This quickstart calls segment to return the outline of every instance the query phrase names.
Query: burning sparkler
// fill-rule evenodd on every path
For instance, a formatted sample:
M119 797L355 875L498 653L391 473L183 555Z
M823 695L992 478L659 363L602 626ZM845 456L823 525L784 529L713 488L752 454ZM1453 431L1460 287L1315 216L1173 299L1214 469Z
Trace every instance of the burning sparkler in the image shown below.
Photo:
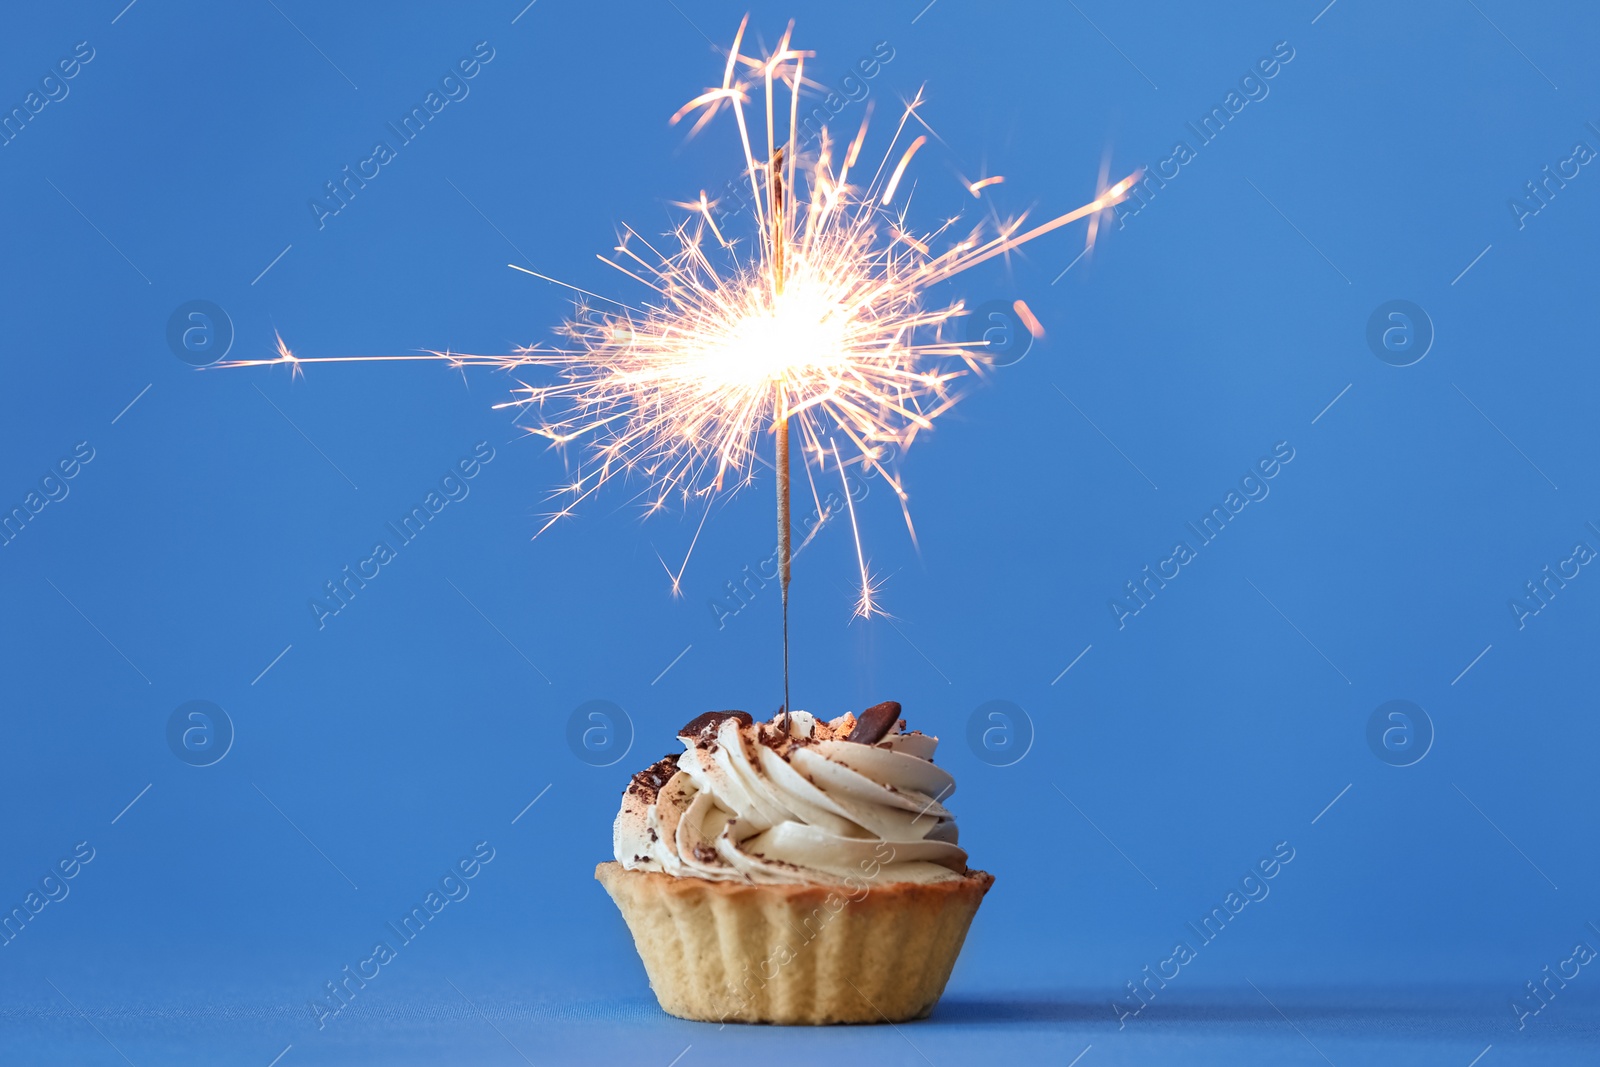
M932 131L919 114L922 93L906 105L892 139L867 182L853 183L867 135L866 119L838 159L826 130L813 157L799 155L798 117L808 53L791 47L792 24L771 53L760 59L741 53L747 19L728 53L721 85L700 94L671 117L674 124L695 115L694 134L727 108L737 123L758 229L754 255L741 258L703 192L669 236L674 246L665 253L627 226L613 257L598 257L650 291L640 306L581 290L577 316L558 330L570 345L528 347L502 357L440 353L299 360L280 339L276 359L229 361L218 367L400 359L444 360L457 367L548 368L556 372L555 384L521 385L501 407L524 408L538 420L526 428L559 446L583 440L589 456L564 491L569 497L542 531L621 472L644 476L647 514L663 509L674 495L709 506L713 495L754 481L764 437L772 435L777 484L780 577L784 620L785 704L788 708L788 591L790 579L790 439L792 422L819 514L824 514L812 472L833 464L842 479L849 464L872 469L894 490L914 539L904 486L882 461L888 445L902 451L958 399L951 382L984 366L984 344L952 337L965 305L926 306L929 287L1122 201L1139 174L1121 180L1078 209L1025 229L1025 216L953 237L956 218L923 232L908 225L906 203L897 201L909 166ZM861 578L855 613L868 618L879 610L849 493L845 493ZM758 86L764 107L764 151L757 151L746 111ZM966 185L973 197L1004 179L994 175ZM1038 321L1021 305L1021 319L1037 333ZM913 122L923 131L900 148ZM619 309L598 313L588 299Z

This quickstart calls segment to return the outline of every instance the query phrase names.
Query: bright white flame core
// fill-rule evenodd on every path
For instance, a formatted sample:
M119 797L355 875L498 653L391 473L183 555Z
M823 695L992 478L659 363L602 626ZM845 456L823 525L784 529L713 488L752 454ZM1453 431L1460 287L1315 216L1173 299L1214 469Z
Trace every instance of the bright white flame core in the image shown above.
M280 340L277 359L226 361L215 366L310 363L400 359L444 359L457 366L542 367L556 371L556 384L523 386L503 407L523 408L537 417L529 429L560 446L582 438L590 446L589 459L560 491L572 498L546 522L546 529L618 473L636 472L648 480L646 511L661 509L674 492L689 500L750 483L759 467L758 454L780 418L796 422L808 479L813 467L861 465L880 473L905 507L906 495L897 477L882 465L886 452L898 453L956 401L949 383L985 364L984 343L949 336L964 306L924 307L928 288L1085 216L1093 219L1125 198L1139 173L1102 190L1092 202L1024 231L1022 217L974 229L953 244L947 234L956 220L913 234L906 229L907 194L888 209L926 135L917 135L892 167L888 166L912 120L931 131L917 113L922 95L908 104L872 178L862 187L849 182L867 133L865 122L839 162L826 129L814 157L796 160L798 102L803 88L820 88L803 76L807 53L791 49L789 31L767 58L742 55L743 24L727 59L722 85L694 98L672 121L703 110L693 129L699 131L726 105L737 119L756 222L755 253L739 263L703 192L692 216L670 234L676 248L663 254L630 228L608 263L652 291L642 307L610 301L624 311L600 314L585 305L560 331L573 345L557 349L534 345L510 355L353 356L298 360ZM757 160L746 110L753 90L764 85L766 151ZM856 533L863 583L858 613L872 613L871 586ZM996 176L965 185L974 197L1004 179ZM771 164L781 146L784 174L778 183ZM790 99L780 108L775 97L786 88ZM546 419L551 402L564 410Z

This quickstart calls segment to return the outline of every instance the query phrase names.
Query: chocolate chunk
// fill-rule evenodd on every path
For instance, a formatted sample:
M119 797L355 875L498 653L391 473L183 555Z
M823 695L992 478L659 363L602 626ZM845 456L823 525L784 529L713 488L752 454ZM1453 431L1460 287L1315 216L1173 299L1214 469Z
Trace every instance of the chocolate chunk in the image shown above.
M743 727L752 725L753 719L747 712L734 710L706 712L692 720L680 729L677 736L684 738L695 738L707 734L714 734L722 722L729 718L737 719Z
M781 725L762 723L755 727L756 740L761 744L775 751L782 752L793 740Z
M670 754L649 767L633 775L631 784L628 791L653 803L659 792L677 771L678 755Z
M863 711L857 718L856 724L845 740L870 745L875 744L886 736L899 718L902 706L896 701L885 701Z

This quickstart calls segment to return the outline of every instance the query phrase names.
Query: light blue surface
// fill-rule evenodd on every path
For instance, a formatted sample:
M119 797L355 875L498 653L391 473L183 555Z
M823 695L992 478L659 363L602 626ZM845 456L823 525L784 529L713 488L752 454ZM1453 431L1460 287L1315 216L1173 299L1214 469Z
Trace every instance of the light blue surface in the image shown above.
M489 1065L564 1062L680 1064L843 1061L906 1065L1000 1062L1147 1064L1461 1064L1547 1065L1592 1063L1597 1017L1593 1000L1568 1005L1563 1017L1511 1039L1497 1020L1499 990L1453 986L1426 995L1400 989L1271 990L1271 1005L1248 986L1203 991L1175 1000L1159 1018L1118 1029L1097 1004L1097 991L1022 993L952 989L931 1019L893 1027L778 1028L690 1023L662 1017L652 1000L613 997L601 1002L531 996L521 975L503 983L479 975L471 984L470 1002L435 980L392 994L383 1006L357 1009L334 1030L284 1046L300 1027L297 1005L275 1002L267 989L252 987L253 1007L161 1008L140 1015L123 1008L92 1013L100 1032L48 1005L46 1020L26 1009L7 1012L17 1063L115 1063L109 1040L134 1063L177 1062L254 1065L284 1052L282 1063L468 1063Z
M636 295L601 262L620 222L663 230L675 201L718 189L737 169L726 127L687 143L667 116L713 81L746 5L705 0L369 6L114 0L9 11L0 38L0 108L38 106L0 150L5 387L0 393L0 510L51 496L0 551L5 676L0 905L16 907L65 859L75 873L0 952L0 1061L35 1064L523 1062L736 1062L984 1062L1175 1063L1593 1063L1600 978L1580 964L1520 1031L1515 1001L1600 935L1594 577L1575 544L1600 548L1594 315L1600 180L1574 144L1600 148L1595 14L1569 6L1492 2L1235 4L752 3L751 33L774 42L792 15L817 79L876 102L879 127L923 85L935 140L916 161L918 213L1065 211L1094 195L1097 177L1175 161L1081 261L1081 225L976 272L940 299L1027 301L1048 333L978 388L905 459L920 552L881 488L860 502L867 547L894 619L848 624L856 559L844 528L825 530L796 566L795 702L825 715L897 698L956 775L963 843L996 878L940 1011L908 1027L800 1031L693 1026L656 1012L625 928L593 878L626 775L671 748L674 728L709 707L773 712L780 699L775 588L718 627L712 598L772 549L767 482L717 510L671 596L698 514L639 519L620 486L533 541L563 463L494 410L509 380L422 364L199 373L168 348L168 319L189 300L212 301L231 319L234 357L270 356L275 329L303 356L450 349L494 353L542 340L569 309L561 290L506 268L515 262L599 292ZM481 841L495 856L347 1008L318 1027L310 1002ZM320 629L309 602L483 443L493 453L426 529ZM435 88L453 99L322 227L308 203ZM1234 891L1250 901L1119 1031L1115 1003ZM595 768L567 746L568 716L590 699L627 710L616 763ZM234 736L220 761L168 747L174 709L197 699L225 708ZM1422 359L1392 330L1391 300L1419 307L1434 336ZM1011 701L1020 761L982 744L993 700ZM1169 576L1137 614L1110 606L1148 566ZM1234 516L1209 544L1188 528L1236 492ZM1243 881L1282 842L1295 854L1268 882ZM850 66L888 52L872 80L843 86ZM1190 128L1216 107L1232 117L1207 141ZM975 202L955 177L1006 176Z

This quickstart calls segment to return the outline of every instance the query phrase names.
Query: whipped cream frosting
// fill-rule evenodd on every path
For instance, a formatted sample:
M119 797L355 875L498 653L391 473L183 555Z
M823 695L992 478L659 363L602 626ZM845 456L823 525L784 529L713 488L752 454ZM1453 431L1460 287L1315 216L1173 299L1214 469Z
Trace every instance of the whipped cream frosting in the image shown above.
M636 775L623 796L613 833L615 858L627 869L663 872L672 876L767 884L933 882L963 877L968 854L958 846L955 819L940 803L955 791L954 777L931 761L938 739L906 728L898 704L890 702L825 722L799 710L758 724L743 712L707 713L679 731L685 752L668 756Z

